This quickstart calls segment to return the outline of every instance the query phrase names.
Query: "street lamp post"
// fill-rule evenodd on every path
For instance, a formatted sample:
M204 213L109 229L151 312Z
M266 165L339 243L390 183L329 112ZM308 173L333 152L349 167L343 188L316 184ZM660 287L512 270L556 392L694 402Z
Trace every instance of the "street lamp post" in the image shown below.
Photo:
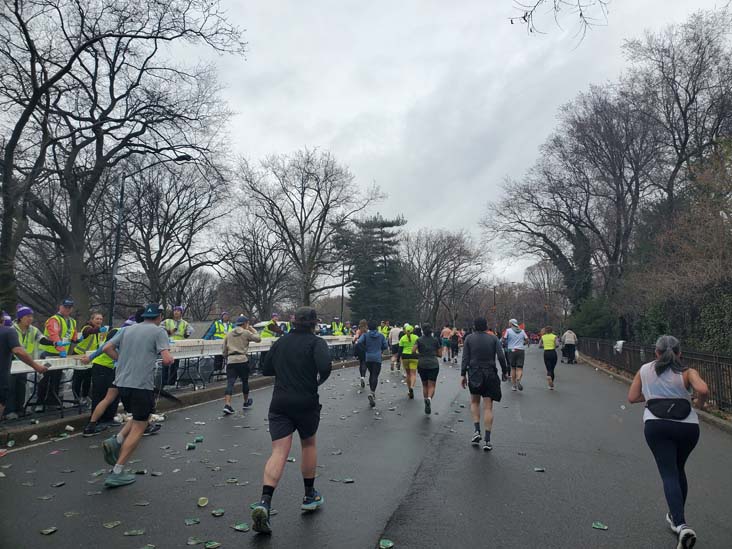
M112 327L114 323L115 306L116 301L118 266L121 253L120 249L121 245L121 237L123 221L124 207L125 182L127 178L159 164L170 161L177 162L187 162L194 159L190 155L184 154L178 156L171 160L168 159L155 162L131 173L122 175L120 184L117 208L117 215L115 231L115 243L112 270L109 311L109 326Z

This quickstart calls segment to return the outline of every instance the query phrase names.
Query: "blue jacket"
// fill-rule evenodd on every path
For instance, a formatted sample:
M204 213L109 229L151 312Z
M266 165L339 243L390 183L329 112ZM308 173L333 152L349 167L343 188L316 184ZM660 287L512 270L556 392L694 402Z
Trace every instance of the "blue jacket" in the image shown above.
M365 362L382 362L382 352L387 349L387 342L385 337L376 330L371 330L359 337L358 343L365 347Z

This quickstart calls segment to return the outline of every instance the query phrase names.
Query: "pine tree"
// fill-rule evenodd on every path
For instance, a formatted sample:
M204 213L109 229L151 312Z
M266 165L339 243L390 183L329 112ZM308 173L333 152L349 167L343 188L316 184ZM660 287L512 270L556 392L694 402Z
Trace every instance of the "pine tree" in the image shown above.
M350 246L350 252L353 264L353 279L349 293L351 309L355 319L386 320L400 320L408 313L406 303L398 252L400 233L399 228L406 224L406 220L400 216L393 219L386 219L378 215L356 222Z

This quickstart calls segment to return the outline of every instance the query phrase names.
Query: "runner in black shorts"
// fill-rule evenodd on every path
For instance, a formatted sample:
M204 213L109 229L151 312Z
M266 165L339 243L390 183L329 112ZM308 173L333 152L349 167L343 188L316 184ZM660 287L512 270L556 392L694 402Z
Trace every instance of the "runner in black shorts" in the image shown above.
M461 386L469 389L471 397L471 414L474 424L474 434L471 440L472 444L477 446L481 441L480 424L480 403L483 398L485 435L483 450L488 451L492 450L491 435L493 420L493 402L502 400L501 385L496 366L497 356L503 370L507 366L501 343L495 335L487 333L487 322L485 318L476 318L474 322L475 332L466 337L464 342L461 371Z
M296 311L293 331L279 339L273 344L263 364L263 374L276 377L269 412L269 427L272 440L272 453L265 466L261 499L252 509L253 529L258 533L271 534L271 527L269 519L272 495L282 475L291 449L294 430L300 435L302 451L301 463L305 492L301 509L307 511L315 511L324 503L324 499L314 488L317 458L316 435L320 418L318 387L329 377L331 370L330 354L326 341L315 335L314 330L317 324L317 315L315 310L309 307L302 307Z
M431 414L431 405L435 392L436 384L439 372L439 358L442 354L442 348L441 343L437 338L433 336L431 324L424 324L422 328L423 332L423 336L418 339L415 347L418 357L418 372L420 376L422 384L425 410L425 414Z

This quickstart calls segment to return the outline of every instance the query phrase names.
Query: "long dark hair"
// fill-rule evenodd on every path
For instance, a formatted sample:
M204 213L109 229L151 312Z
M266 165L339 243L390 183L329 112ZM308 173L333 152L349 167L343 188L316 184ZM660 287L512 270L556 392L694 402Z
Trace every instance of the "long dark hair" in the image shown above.
M426 323L422 325L422 331L424 336L427 337L431 337L433 333L432 327L430 323Z
M654 363L654 368L658 377L662 374L670 367L674 373L681 373L689 367L682 364L680 360L680 343L678 339L670 335L663 335L658 338L655 347L657 357Z

